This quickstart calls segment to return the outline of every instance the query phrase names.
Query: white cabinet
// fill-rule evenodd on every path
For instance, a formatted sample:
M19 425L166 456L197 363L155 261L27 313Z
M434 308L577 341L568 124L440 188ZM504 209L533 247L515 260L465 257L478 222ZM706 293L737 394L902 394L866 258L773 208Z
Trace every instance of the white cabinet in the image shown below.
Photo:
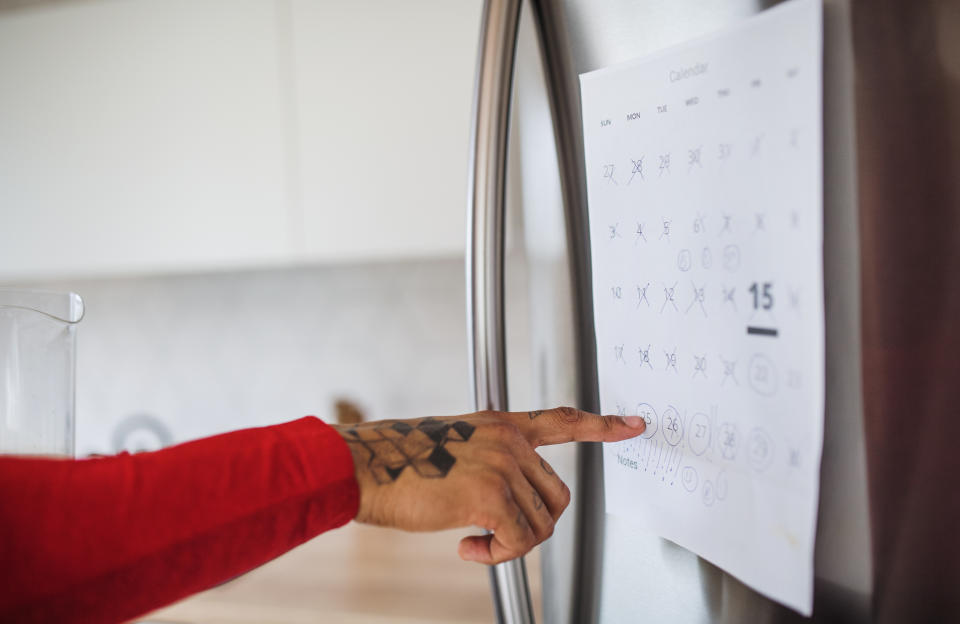
M293 0L293 15L300 150L300 162L305 249L310 257L368 257L462 253L465 240L465 211L470 115L481 2L440 0L324 2Z
M166 272L463 252L469 104L481 3L442 0L326 2L290 0L96 0L0 13L0 281L68 275Z
M139 1L89 2L11 13L0 18L0 275L5 278L186 269L282 259L288 246L281 97L276 82L278 62L274 6L258 0L185 2Z

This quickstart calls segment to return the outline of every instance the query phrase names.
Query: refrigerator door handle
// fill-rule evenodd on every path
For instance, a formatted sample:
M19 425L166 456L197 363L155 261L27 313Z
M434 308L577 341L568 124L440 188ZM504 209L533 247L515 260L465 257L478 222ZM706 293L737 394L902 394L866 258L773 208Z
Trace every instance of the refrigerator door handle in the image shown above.
M471 128L467 228L466 281L468 346L475 410L507 410L507 392L504 323L504 228L506 165L512 86L521 0L485 0L481 28ZM532 624L534 620L524 560L520 558L491 567L491 583L498 622L502 624Z

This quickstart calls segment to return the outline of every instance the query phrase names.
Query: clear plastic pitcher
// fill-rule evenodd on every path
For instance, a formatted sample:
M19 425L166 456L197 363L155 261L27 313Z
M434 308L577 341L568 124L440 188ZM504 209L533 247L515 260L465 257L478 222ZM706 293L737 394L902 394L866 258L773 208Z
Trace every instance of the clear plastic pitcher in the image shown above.
M74 452L75 362L76 324L83 318L84 308L82 299L74 293L53 293L34 291L0 289L0 453L18 454L72 456Z

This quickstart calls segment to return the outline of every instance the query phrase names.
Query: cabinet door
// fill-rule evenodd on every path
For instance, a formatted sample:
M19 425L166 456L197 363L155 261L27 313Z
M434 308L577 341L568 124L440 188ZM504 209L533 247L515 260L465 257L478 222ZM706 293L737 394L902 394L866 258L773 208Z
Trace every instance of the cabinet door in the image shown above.
M0 15L0 280L49 276L227 267L279 261L289 256L288 205L285 186L284 108L279 80L277 13L274 3L255 0L134 0L122 2L94 1L10 12Z
M442 0L322 2L293 0L292 19L296 78L301 201L303 208L303 243L308 259L463 254L469 125L481 1L453 2Z

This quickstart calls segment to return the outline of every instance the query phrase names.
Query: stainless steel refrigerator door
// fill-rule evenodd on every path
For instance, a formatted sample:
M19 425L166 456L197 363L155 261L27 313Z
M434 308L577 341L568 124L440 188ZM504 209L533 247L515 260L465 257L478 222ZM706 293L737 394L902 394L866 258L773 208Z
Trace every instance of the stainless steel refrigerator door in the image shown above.
M522 207L530 297L528 301L534 364L533 395L544 404L567 403L572 396L586 410L597 407L589 261L577 74L628 60L727 25L765 8L769 3L741 0L707 3L690 0L565 0L561 3L539 0L525 7L520 27L513 121L515 125L507 197L516 197ZM859 358L859 283L856 214L852 50L848 1L825 3L824 140L825 162L825 265L827 332L827 401L816 558L815 618L866 619L870 595L870 565ZM575 498L567 518L544 548L544 614L547 622L714 621L784 621L802 618L751 591L729 575L691 553L653 535L636 533L624 520L604 515L600 455L592 444L575 449L550 451L550 459L571 483Z
M474 115L470 141L471 151L468 203L467 257L466 262L468 344L475 410L508 410L507 397L503 292L504 276L504 201L509 112L520 4L519 0L487 0L482 18L474 100ZM520 558L490 567L491 585L498 621L520 624L534 621L524 560Z

